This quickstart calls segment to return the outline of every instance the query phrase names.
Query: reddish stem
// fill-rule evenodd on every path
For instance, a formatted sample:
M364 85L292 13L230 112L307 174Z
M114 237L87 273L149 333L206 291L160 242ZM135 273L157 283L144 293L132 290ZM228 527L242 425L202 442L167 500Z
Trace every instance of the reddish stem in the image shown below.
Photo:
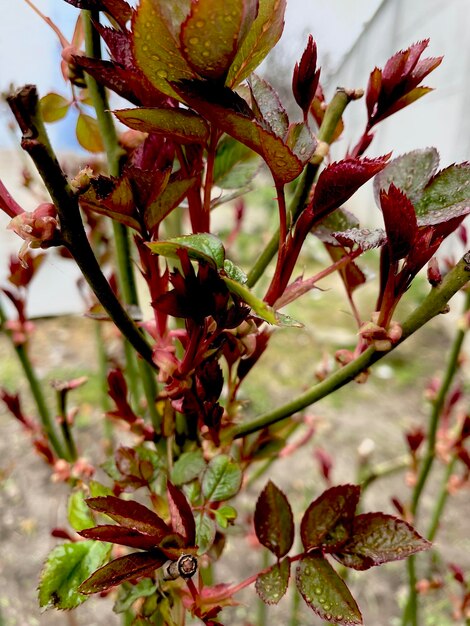
M0 208L11 218L12 218L25 212L23 208L17 203L0 180Z

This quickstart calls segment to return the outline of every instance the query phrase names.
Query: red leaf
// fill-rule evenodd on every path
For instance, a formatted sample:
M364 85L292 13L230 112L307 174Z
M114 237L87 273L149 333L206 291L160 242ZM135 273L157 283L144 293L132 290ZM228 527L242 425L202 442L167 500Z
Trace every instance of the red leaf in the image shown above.
M155 570L163 565L166 561L167 557L158 552L144 552L142 553L135 553L118 558L103 566L95 572L79 586L78 590L84 594L90 594L105 591L110 588L127 581L142 577L151 576Z
M172 527L175 532L180 534L185 539L186 545L191 546L195 544L196 529L194 517L190 506L184 494L169 481L167 481L167 494L170 512Z
M395 262L407 256L414 246L418 230L417 221L413 205L406 195L391 182L388 192L383 189L380 192L380 202L383 214L391 261Z
M123 526L153 536L163 538L172 532L164 521L155 513L146 507L134 501L126 501L113 496L102 497L88 498L86 501L89 507L97 512L104 513Z
M95 527L82 530L77 533L86 538L113 543L139 549L148 550L156 547L162 536L155 536L145 534L130 528L117 525L99 525Z
M352 530L353 520L360 494L360 486L346 484L330 488L313 501L307 509L301 521L301 537L303 545L306 551L319 547L327 547L329 551L333 551L346 542Z
M253 114L244 100L228 88L218 89L211 85L196 81L181 81L172 85L184 101L207 119L214 123L222 130L262 156L276 181L280 184L289 182L298 176L303 169L303 164L284 142L271 131L266 129L258 122L252 119Z
M312 202L312 210L316 222L324 217L347 200L363 185L371 178L385 167L390 156L389 154L375 159L359 158L347 158L341 161L333 163L324 169L320 175L316 185Z
M315 95L319 81L320 69L316 70L317 56L317 51L316 44L313 39L312 35L309 35L308 43L306 48L303 53L300 63L296 63L293 75L292 87L295 100L302 110L304 114L304 120L306 120L308 112Z
M294 526L292 510L286 497L282 491L269 481L259 497L255 509L254 522L256 534L261 544L265 546L279 558L285 556L290 549L294 539Z
M369 513L356 516L354 522L353 534L350 539L342 548L340 554L334 554L335 558L347 567L359 570L364 570L391 561L404 559L413 554L430 548L432 544L419 535L412 526L399 518L381 513Z

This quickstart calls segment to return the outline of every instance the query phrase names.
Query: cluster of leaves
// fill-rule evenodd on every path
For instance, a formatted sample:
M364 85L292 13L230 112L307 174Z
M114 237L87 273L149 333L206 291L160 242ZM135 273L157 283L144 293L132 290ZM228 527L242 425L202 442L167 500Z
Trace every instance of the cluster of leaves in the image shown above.
M211 626L237 590L249 584L205 586L166 580L168 569L185 556L217 560L223 551L226 531L238 514L227 501L237 494L252 463L261 458L274 459L283 442L278 432L263 426L258 436L234 445L237 461L228 456L225 442L244 409L238 397L241 384L267 347L273 327L297 324L278 310L316 285L316 277L291 281L299 258L311 233L323 243L333 263L322 274L339 270L358 321L359 341L356 350L337 359L343 365L362 353L369 344L386 351L400 338L401 328L391 317L412 280L470 211L469 164L454 165L438 172L438 155L434 149L414 151L390 162L390 155L371 159L363 156L372 140L374 126L430 90L419 85L441 59L421 59L427 40L409 47L372 72L366 94L367 125L358 143L345 158L320 168L326 147L342 133L341 111L358 93L341 91L342 107L338 112L335 98L327 104L320 82L316 47L312 37L293 73L292 92L304 119L292 123L271 84L253 72L280 38L284 22L285 0L185 0L177 4L159 0L141 0L135 9L124 0L65 0L93 17L94 37L106 42L109 61L80 50L83 21L79 20L71 45L61 35L63 74L71 84L71 100L51 93L40 101L45 122L59 121L71 107L80 108L77 130L78 141L92 153L104 149L96 121L81 109L90 102L86 84L110 89L134 106L114 111L115 117L128 128L112 152L117 160L109 167L84 168L74 177L61 197L82 215L89 228L93 271L87 273L86 234L76 243L76 230L67 223L70 212L61 202L42 204L30 215L17 205L0 182L0 206L12 219L11 228L25 241L21 265L12 269L14 289L2 290L17 308L18 322L9 328L18 347L25 343L29 332L22 289L31 278L29 247L65 246L82 269L98 300L107 287L129 305L120 281L98 273L111 257L106 218L133 231L141 272L148 286L153 316L134 331L149 344L152 382L145 380L146 406L133 396L131 371L114 362L106 378L113 406L106 415L126 427L139 442L134 446L119 445L103 467L113 482L112 491L81 476L69 504L69 522L81 539L59 530L55 534L70 540L50 553L40 584L40 605L68 609L79 605L88 596L122 585L116 611L127 611L139 597L147 599L135 609L143 619L153 617L170 625L183 623L185 609ZM354 484L330 488L310 504L299 525L303 552L288 557L296 536L288 498L270 481L257 500L254 521L258 541L275 555L277 563L255 576L257 592L267 604L277 603L288 588L291 564L296 563L296 585L307 604L324 620L344 624L362 624L362 617L353 596L328 559L358 571L409 556L430 546L407 522L382 513L356 514L360 491ZM272 173L279 209L278 258L273 276L262 298L252 290L258 277L249 276L226 256L243 220L243 200L237 206L237 225L225 240L211 233L211 213L218 205L243 195L262 164ZM380 248L380 281L375 308L365 324L354 309L353 293L367 279L355 260L370 248ZM367 230L342 205L374 175L375 196L386 228ZM46 435L23 414L17 397L3 392L2 400L33 437L36 447L57 470L59 451L49 448ZM147 491L152 508L118 496L141 488ZM140 551L112 556L110 543ZM100 25L99 12L105 13L110 25ZM64 434L70 444L68 421L63 419ZM173 237L175 216L182 231ZM76 477L68 473L65 478L76 486Z
M304 551L294 557L286 556L295 541L295 531L292 510L285 494L270 481L260 495L256 506L254 520L256 533L260 542L276 556L277 562L267 570L259 574L256 583L256 590L266 604L276 604L287 591L290 575L291 563L298 561L295 574L296 585L304 600L317 615L329 622L343 624L362 624L362 615L346 584L333 568L326 555L330 555L346 567L358 570L365 570L384 563L405 558L419 551L427 549L430 544L417 533L408 523L395 517L381 513L356 514L361 488L355 485L342 485L330 488L310 504L301 520L300 535Z

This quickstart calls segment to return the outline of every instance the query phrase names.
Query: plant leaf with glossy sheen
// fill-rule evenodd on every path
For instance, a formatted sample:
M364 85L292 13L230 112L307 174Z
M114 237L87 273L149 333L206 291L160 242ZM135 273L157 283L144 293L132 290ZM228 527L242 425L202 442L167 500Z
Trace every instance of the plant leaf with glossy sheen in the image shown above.
M208 465L202 477L202 492L207 501L218 501L227 500L237 494L241 486L242 474L241 470L237 463L227 455L222 454L213 458Z
M196 531L196 543L198 547L198 555L205 554L210 549L214 541L216 534L216 525L214 520L207 515L207 513L198 513L195 515Z
M288 316L277 312L264 301L259 298L252 293L249 288L242 284L237 280L230 278L227 276L221 276L221 277L231 292L237 295L249 306L250 306L256 316L266 321L270 324L280 326L295 327L299 327L299 323Z
M340 244L351 248L356 245L360 250L365 251L380 247L386 242L387 238L384 229L375 229L371 230L366 228L352 228L344 231L332 233L332 237L337 241L336 245Z
M380 199L387 236L390 255L392 261L397 261L407 256L414 246L418 228L415 212L413 205L405 194L392 183L389 187L387 191L381 190L380 195Z
M80 113L77 120L76 129L76 134L79 144L86 150L93 153L104 152L104 145L101 136L98 121L94 118L83 113Z
M255 587L258 594L265 604L277 604L287 591L290 574L290 562L288 558L274 564L268 571L259 575L256 580Z
M189 65L202 77L214 80L224 79L240 45L256 16L258 5L257 0L203 0L192 4L191 12L181 27L180 39L182 52Z
M178 458L173 467L171 474L172 481L176 485L181 485L190 482L198 477L205 468L206 466L206 462L201 451L196 449L195 451L185 452Z
M163 190L158 196L145 210L144 217L144 221L147 228L151 233L162 220L174 209L179 206L189 191L196 181L195 177L187 179L178 179L170 180Z
M156 513L139 503L132 501L128 501L112 496L88 498L87 503L90 508L95 511L106 514L119 524L128 528L133 529L148 535L162 538L171 533L171 531L167 525Z
M207 123L200 116L193 112L185 109L153 108L133 108L113 111L115 115L122 123L131 128L143 132L161 134L167 137L170 137L182 144L193 143L205 143L209 136L209 129Z
M279 558L285 556L292 546L294 538L294 524L292 511L289 502L284 494L273 482L269 481L257 500L255 511L254 520L255 531L259 541Z
M178 97L167 81L195 78L195 74L181 53L178 35L181 23L187 17L184 11L178 12L172 2L169 7L167 0L141 0L132 22L132 39L134 59L137 65L153 86L163 93L174 97ZM184 8L189 10L189 3L184 3Z
M258 13L256 18L242 44L239 48L227 75L226 84L232 87L236 86L246 78L258 67L269 52L276 44L280 38L284 27L284 16L286 5L286 0L259 0Z
M456 165L452 165L436 174L424 189L421 198L415 205L419 225L429 225L441 223L468 214L470 210L470 162Z
M131 528L112 524L108 525L100 525L82 530L78 533L84 538L113 543L120 545L147 550L154 548L162 538L159 536L145 534Z
M345 583L339 576L326 558L319 554L312 553L303 556L296 569L296 582L298 589L306 603L320 618L334 624L343 624L347 626L358 624L363 624L361 613L354 599Z
M225 255L225 251L222 242L216 237L209 233L199 233L172 238L169 240L153 242L147 244L151 251L162 256L179 259L178 251L185 250L188 254L189 258L199 261L203 261L208 263L214 268L222 268L224 263Z
M271 131L277 136L284 139L289 128L289 122L287 113L273 87L265 80L253 73L249 80L249 83L252 96L252 107L259 122L268 126Z
M307 124L302 122L290 125L286 141L287 144L293 153L305 164L311 159L316 149L318 143L316 139L312 134Z
M330 552L346 542L352 529L354 515L360 496L360 486L347 484L334 487L328 489L309 505L301 521L301 537L303 545L306 551L318 547L327 548Z
M184 538L186 545L190 546L194 546L195 542L195 535L196 531L194 517L190 506L184 494L169 481L167 483L167 495L173 531L179 534Z
M350 212L343 208L339 208L331 213L320 222L312 229L312 233L324 243L337 246L338 242L333 233L345 231L359 227L359 220Z
M49 93L40 99L40 106L41 112L44 122L48 123L52 123L64 118L67 114L70 107L70 103L67 99L60 95L55 93Z
M83 541L81 542L66 543L55 548L50 553L42 571L39 586L39 603L42 608L73 609L88 599L76 589L95 570L107 560L112 546L93 541Z
M341 161L333 163L325 168L321 173L315 188L312 204L314 214L317 218L325 216L330 212L337 208L347 200L363 185L386 166L389 155L373 159L363 158L347 158Z
M214 123L217 127L262 156L276 181L281 184L289 182L298 176L303 169L303 164L284 142L271 131L265 128L257 121L252 119L250 110L244 100L229 89L217 89L210 85L197 81L185 81L172 84L183 100L207 119Z
M105 565L96 571L79 586L79 591L84 594L89 594L102 592L123 582L137 578L149 576L166 562L167 557L161 553L155 552L138 552L118 558Z
M340 554L334 554L335 558L346 566L358 570L364 570L387 562L404 559L413 554L430 548L432 544L419 535L413 527L406 522L393 516L380 513L368 513L357 516L354 521L353 534L346 544L342 547Z
M243 144L227 135L218 143L215 159L213 176L215 185L223 189L239 189L245 187L251 182L258 172L260 163L258 155L252 150Z
M74 492L69 496L67 510L67 516L69 523L74 530L79 531L94 525L95 521L86 503L84 493L81 489Z
M401 190L410 200L414 205L421 198L423 190L431 178L437 170L439 163L439 154L435 148L425 148L427 149L416 150L400 156L393 160L380 172L375 176L373 185L375 198L378 207L381 208L380 201L380 191L383 190L387 191L391 183Z

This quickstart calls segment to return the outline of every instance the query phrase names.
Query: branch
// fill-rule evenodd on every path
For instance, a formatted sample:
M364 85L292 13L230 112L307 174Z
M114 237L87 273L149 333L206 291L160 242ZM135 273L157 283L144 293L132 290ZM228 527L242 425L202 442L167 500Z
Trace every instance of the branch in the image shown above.
M360 374L389 353L435 316L444 311L448 302L456 292L460 290L470 279L470 250L446 276L438 287L433 288L421 304L405 321L402 326L403 332L399 341L387 352L379 352L372 345L356 359L335 372L326 379L312 387L292 401L258 417L251 421L234 426L228 429L223 436L224 441L242 437L270 426L292 415L334 392L356 378Z
M307 202L310 191L324 157L324 144L330 144L337 126L346 107L350 101L359 98L357 92L343 89L338 89L327 108L317 138L321 149L307 165L299 178L295 194L291 202L287 216L287 227L296 220ZM280 233L279 228L272 237L248 274L247 281L247 287L253 287L262 275L264 271L277 252L279 247Z
M152 349L140 331L119 302L102 272L88 241L81 218L77 196L73 192L51 146L40 114L37 90L34 85L25 85L6 99L18 123L23 135L21 144L23 148L31 157L46 186L59 215L63 242L69 250L94 293L115 324L142 357L154 367L152 359Z

